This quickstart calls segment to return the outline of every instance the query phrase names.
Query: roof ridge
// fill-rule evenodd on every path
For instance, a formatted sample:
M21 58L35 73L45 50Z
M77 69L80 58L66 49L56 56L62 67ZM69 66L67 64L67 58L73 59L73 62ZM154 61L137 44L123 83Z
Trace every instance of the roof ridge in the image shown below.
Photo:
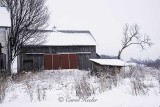
M96 41L96 40L89 30L57 30L57 32L68 33L89 33L94 40Z
M57 32L68 33L90 33L90 31L88 30L57 30Z

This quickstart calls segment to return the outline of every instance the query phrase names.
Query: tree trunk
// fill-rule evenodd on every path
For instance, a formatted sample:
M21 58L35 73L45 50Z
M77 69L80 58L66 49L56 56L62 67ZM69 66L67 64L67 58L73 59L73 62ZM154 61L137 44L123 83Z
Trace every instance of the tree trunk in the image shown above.
M11 58L12 58L11 45L10 41L11 33L9 33L8 36L8 47L7 45L8 49L8 57L7 61L8 59L8 64L7 71L10 76L11 74L11 65L12 61Z
M121 59L121 55L122 51L119 51L117 58L120 59Z

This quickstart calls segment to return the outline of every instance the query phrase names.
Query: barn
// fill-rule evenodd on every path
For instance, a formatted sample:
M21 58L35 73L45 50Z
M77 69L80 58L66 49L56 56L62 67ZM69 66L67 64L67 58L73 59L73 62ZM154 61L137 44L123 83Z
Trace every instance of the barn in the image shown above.
M17 57L17 68L18 72L25 71L32 71L43 70L62 69L91 69L91 62L88 60L92 58L97 58L96 49L96 42L93 36L90 31L69 30L57 30L53 29L55 30L47 31L48 35L46 39L46 43L45 43L42 45L33 46L29 45L25 45L22 49L25 50L24 52Z

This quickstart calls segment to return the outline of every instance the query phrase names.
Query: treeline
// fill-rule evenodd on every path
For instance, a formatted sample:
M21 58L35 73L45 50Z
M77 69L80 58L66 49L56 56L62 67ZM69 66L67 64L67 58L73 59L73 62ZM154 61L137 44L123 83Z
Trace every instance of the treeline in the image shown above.
M156 59L157 60L147 59L143 60L141 59L136 59L132 58L131 57L130 62L134 62L139 64L143 64L149 67L159 68L158 69L160 68L160 58Z
M100 59L118 59L118 57L117 56L105 55L100 55Z
M146 66L160 69L160 57L155 60L149 59L142 59L138 58L140 59L131 58L130 61L127 62L134 62L134 63L146 65ZM100 55L100 58L103 59L117 59L117 56L105 55Z

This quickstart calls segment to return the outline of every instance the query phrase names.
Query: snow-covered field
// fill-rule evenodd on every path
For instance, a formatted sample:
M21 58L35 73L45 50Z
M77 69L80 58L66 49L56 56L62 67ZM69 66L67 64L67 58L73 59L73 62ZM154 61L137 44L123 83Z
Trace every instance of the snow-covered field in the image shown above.
M73 70L63 70L47 71L32 73L31 72L23 74L16 76L12 79L7 79L8 83L7 87L5 89L5 96L4 100L0 105L0 107L51 107L56 106L60 107L65 106L73 107L78 106L90 106L95 107L99 106L112 107L160 107L160 71L155 69L147 68L133 68L127 72L122 71L121 73L115 76L108 78L103 74L99 79L95 76L91 76L89 71ZM1 94L2 97L2 91Z

